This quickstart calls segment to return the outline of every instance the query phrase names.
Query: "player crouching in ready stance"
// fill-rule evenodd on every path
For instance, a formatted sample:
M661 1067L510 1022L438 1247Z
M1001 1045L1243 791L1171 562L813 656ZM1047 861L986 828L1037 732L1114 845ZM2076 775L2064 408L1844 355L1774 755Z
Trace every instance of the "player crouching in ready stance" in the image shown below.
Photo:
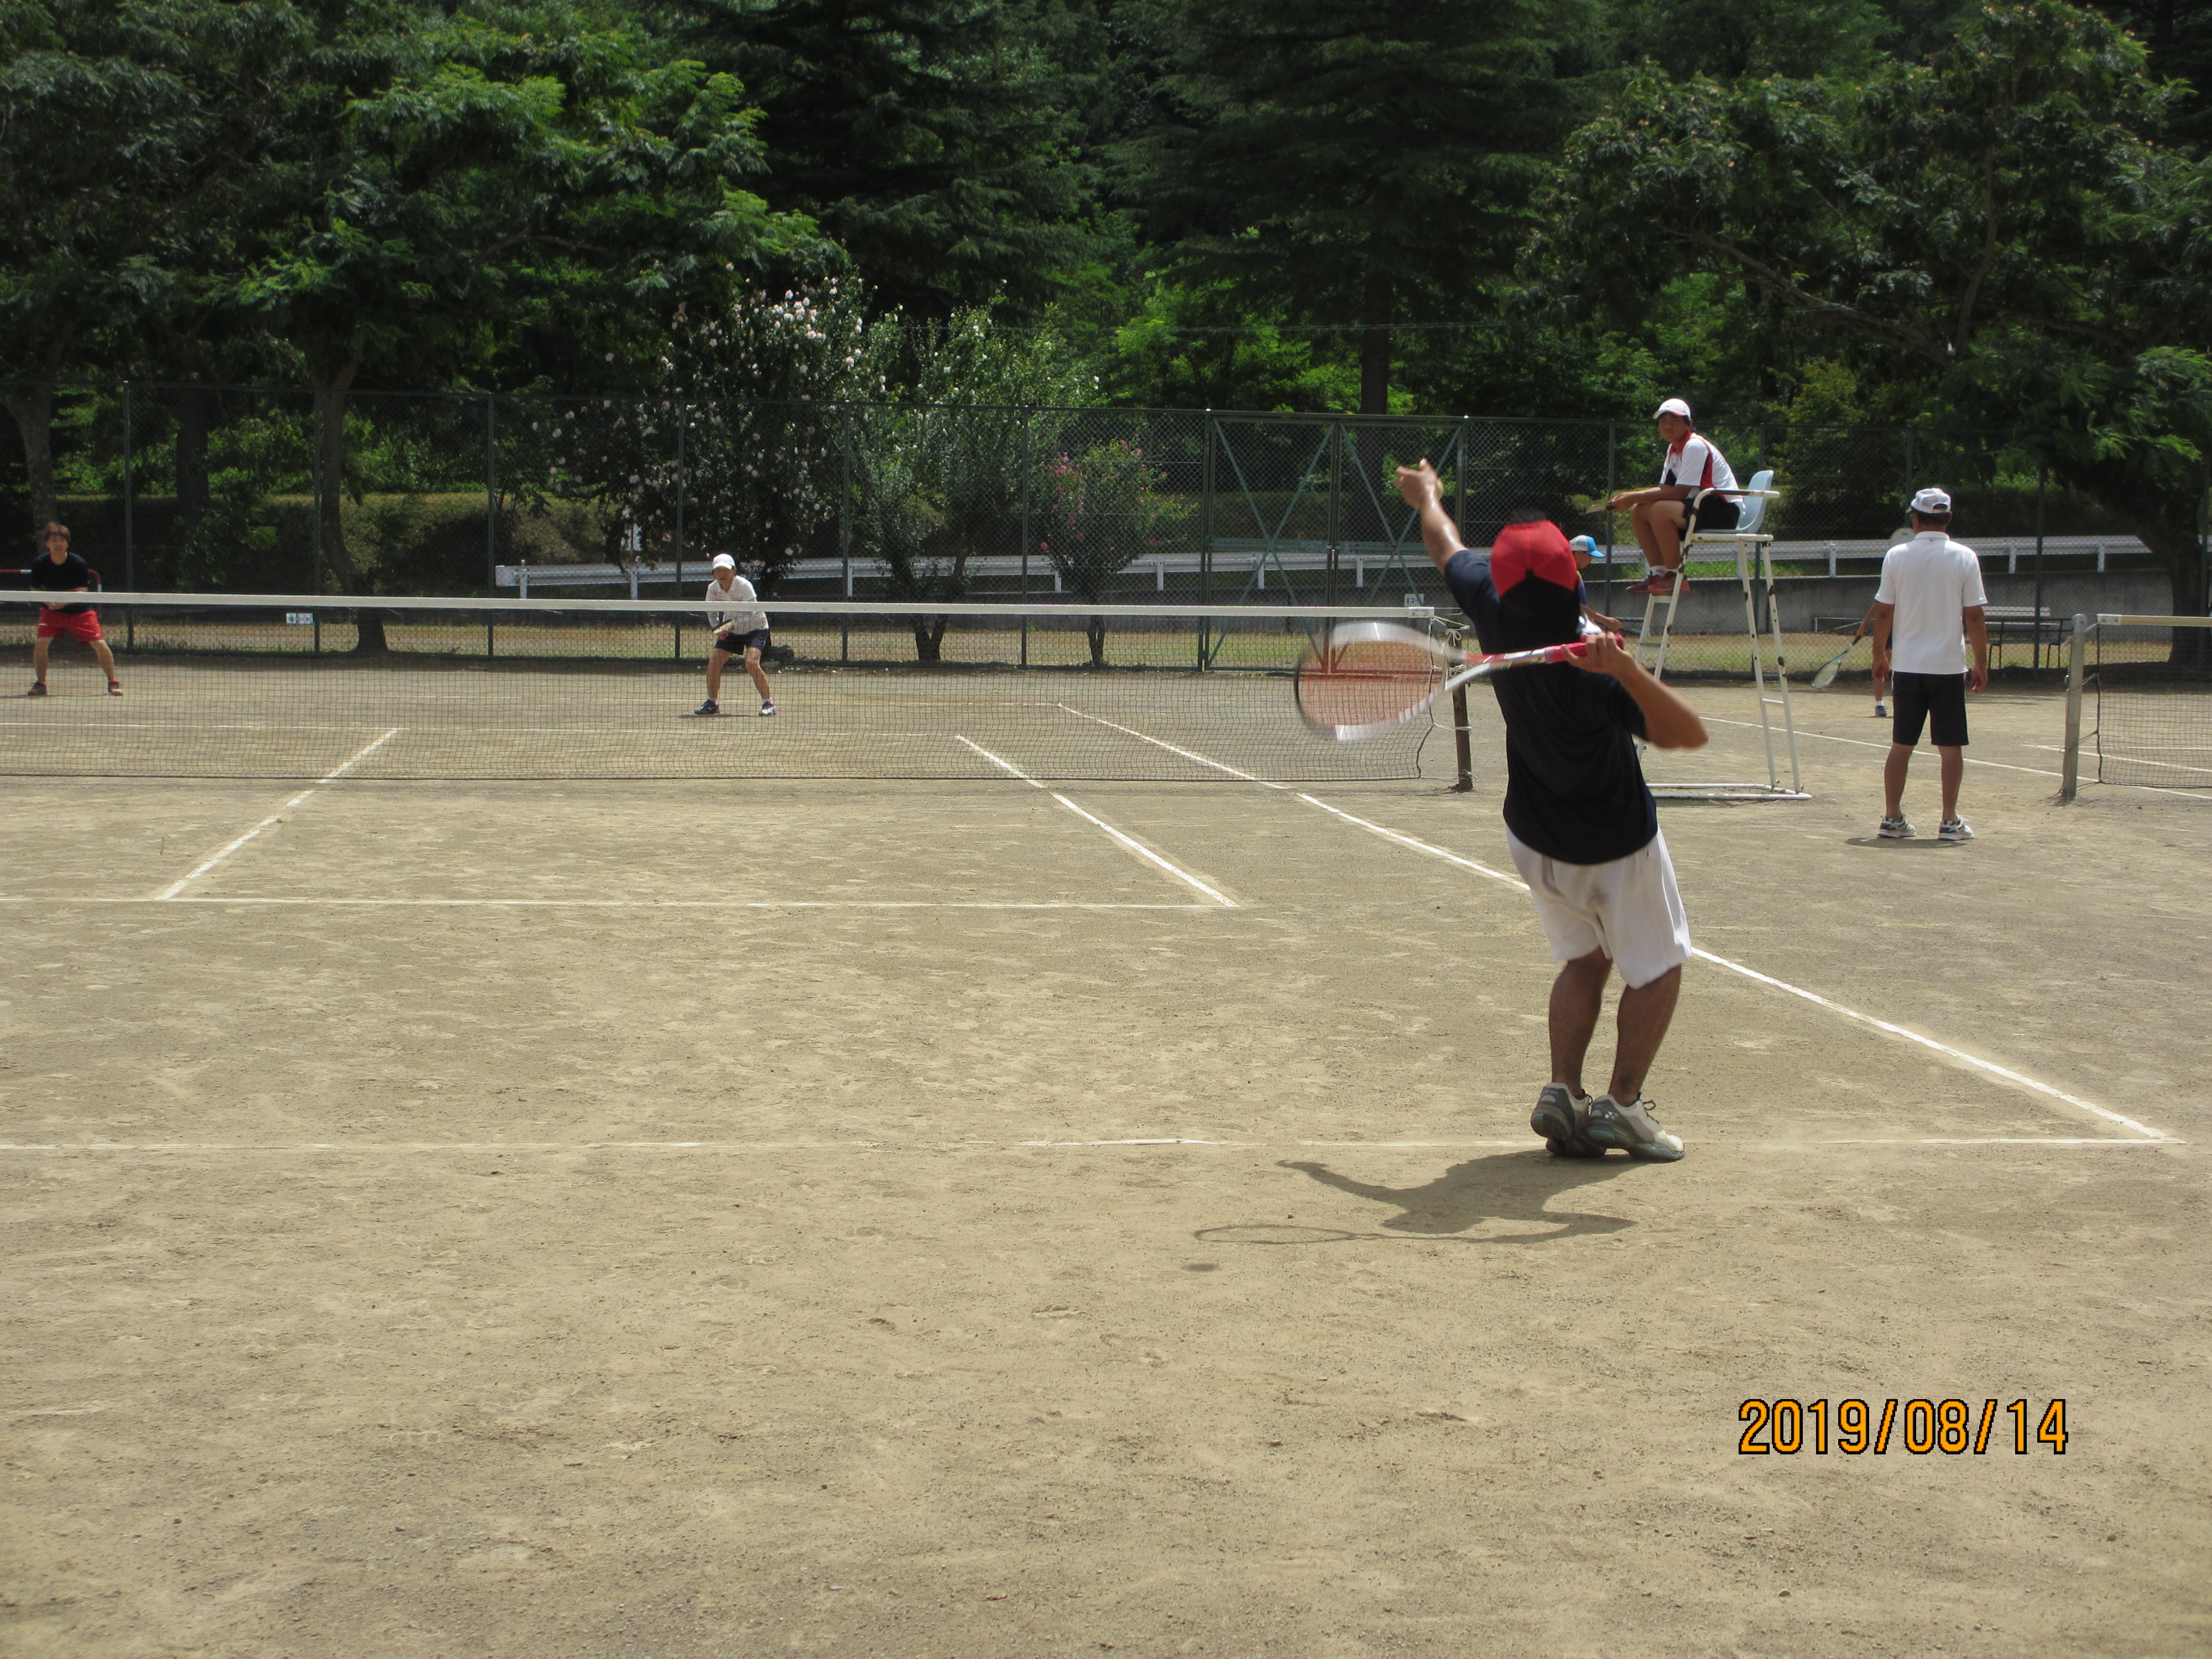
M1565 664L1526 668L1491 680L1505 726L1508 784L1503 808L1510 853L1530 891L1559 970L1549 999L1551 1074L1529 1121L1555 1156L1590 1158L1616 1147L1636 1158L1671 1161L1683 1157L1684 1141L1659 1125L1641 1088L1671 1022L1691 945L1686 917L1634 743L1638 738L1668 750L1702 747L1708 735L1694 709L1641 668L1614 636L1594 637L1587 653ZM1532 513L1501 530L1488 561L1463 547L1456 526L1441 507L1438 477L1426 460L1396 473L1402 495L1419 514L1425 544L1486 652L1516 651L1573 641L1582 635L1583 589L1563 532ZM1615 966L1626 983L1618 1006L1616 1051L1607 1093L1591 1100L1583 1087L1583 1066Z

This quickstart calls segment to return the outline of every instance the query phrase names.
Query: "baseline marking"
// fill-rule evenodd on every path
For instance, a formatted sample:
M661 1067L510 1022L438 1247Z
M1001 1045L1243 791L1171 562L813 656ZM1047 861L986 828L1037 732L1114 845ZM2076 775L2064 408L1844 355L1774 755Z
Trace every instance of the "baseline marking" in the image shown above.
M1222 907L1213 903L981 901L784 900L737 901L728 900L437 898L216 896L46 896L0 895L0 903L130 904L169 903L213 906L420 907L757 909L910 909L1209 911Z
M1150 863L1210 899L1218 908L1240 908L1237 902L1085 809L1026 774L1009 762L963 736L955 733L955 739L1018 780L1048 794L1062 807L1094 825L1133 854Z
M176 900L191 883L214 871L256 837L280 821L283 814L307 800L321 787L338 779L404 729L394 726L368 743L337 768L288 802L271 815L218 851L188 874L153 897L159 902Z
M1904 1026L1852 1009L1821 995L1695 946L1691 954L1752 981L1813 1004L1839 1017L1936 1052L2019 1088L2051 1098L2115 1124L2144 1138L2146 1144L2184 1144L2179 1139L2018 1072L1977 1056ZM1516 878L1344 811L1303 793L1298 798L1338 817L1395 842L1438 858L1526 892L1528 886Z
M1058 1140L921 1142L878 1140L817 1141L403 1142L396 1143L311 1142L0 1143L0 1153L137 1153L141 1154L341 1152L345 1153L478 1153L498 1154L683 1151L737 1153L794 1152L984 1152L1191 1147L1226 1150L1449 1151L1470 1148L1508 1148L1532 1153L1536 1150L1527 1135L1517 1139L1475 1139L1389 1142L1297 1139L1249 1141L1164 1137ZM1839 1146L1972 1146L2157 1148L2182 1142L2109 1137L1895 1137L1832 1139L1792 1142L1756 1141L1743 1144L1764 1150L1804 1151Z

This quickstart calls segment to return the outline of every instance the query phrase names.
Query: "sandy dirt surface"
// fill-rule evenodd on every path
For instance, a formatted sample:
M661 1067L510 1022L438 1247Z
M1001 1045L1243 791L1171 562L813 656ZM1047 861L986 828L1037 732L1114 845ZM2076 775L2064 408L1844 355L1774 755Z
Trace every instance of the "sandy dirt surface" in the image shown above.
M408 784L264 785L13 779L0 797L0 1222L6 1241L0 1648L15 1656L848 1655L2066 1655L2185 1656L2210 1647L2205 1053L2212 802L2105 788L2057 806L2057 701L2003 693L1978 702L1966 847L1875 841L1882 726L1843 690L1799 702L1807 803L1664 809L1699 946L1826 1003L1699 961L1649 1091L1691 1147L1680 1165L1553 1163L1528 1136L1551 965L1525 896L1505 884L1492 732L1473 797L1428 782L1310 787L944 783ZM1740 1455L1744 1400L2067 1401L2066 1450L2014 1455L2002 1410L1986 1455ZM1716 744L1654 775L1740 778L1761 769L1749 694L1699 690ZM1933 830L1932 768L1908 808Z

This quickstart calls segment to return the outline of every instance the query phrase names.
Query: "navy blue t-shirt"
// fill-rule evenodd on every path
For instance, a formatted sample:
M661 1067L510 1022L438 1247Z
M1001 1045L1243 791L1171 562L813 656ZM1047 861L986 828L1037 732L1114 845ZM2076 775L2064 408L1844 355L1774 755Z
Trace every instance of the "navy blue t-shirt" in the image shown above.
M68 592L89 588L93 579L88 562L74 552L67 553L61 563L56 564L45 551L40 552L30 566L30 586L34 589L55 592ZM47 608L69 615L81 614L92 609L88 603L52 605Z
M1656 805L1643 777L1633 740L1646 735L1643 713L1618 679L1565 664L1510 670L1489 679L1505 724L1508 781L1503 817L1515 836L1541 854L1574 865L1595 865L1627 857L1652 842L1658 831ZM1492 581L1489 561L1463 549L1445 565L1444 578L1486 652L1503 650L1499 597Z

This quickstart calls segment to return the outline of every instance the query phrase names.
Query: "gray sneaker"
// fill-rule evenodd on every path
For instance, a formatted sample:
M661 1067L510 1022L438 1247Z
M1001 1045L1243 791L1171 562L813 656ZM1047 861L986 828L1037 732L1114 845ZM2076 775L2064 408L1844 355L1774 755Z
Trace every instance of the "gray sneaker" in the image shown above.
M1914 837L1917 833L1913 825L1903 816L1885 817L1879 822L1878 835L1881 839L1906 839Z
M1577 1099L1565 1085L1554 1083L1545 1085L1529 1121L1532 1131L1545 1139L1547 1151L1555 1157L1584 1158L1603 1157L1604 1148L1591 1142L1583 1132L1589 1105L1587 1096Z
M1974 832L1962 817L1953 817L1941 822L1938 831L1938 840L1946 842L1960 842L1973 839Z
M1657 1161L1677 1161L1685 1155L1683 1139L1662 1127L1650 1111L1650 1103L1641 1097L1624 1104L1608 1096L1595 1097L1589 1108L1584 1132L1588 1140L1602 1148L1618 1148L1638 1158Z

